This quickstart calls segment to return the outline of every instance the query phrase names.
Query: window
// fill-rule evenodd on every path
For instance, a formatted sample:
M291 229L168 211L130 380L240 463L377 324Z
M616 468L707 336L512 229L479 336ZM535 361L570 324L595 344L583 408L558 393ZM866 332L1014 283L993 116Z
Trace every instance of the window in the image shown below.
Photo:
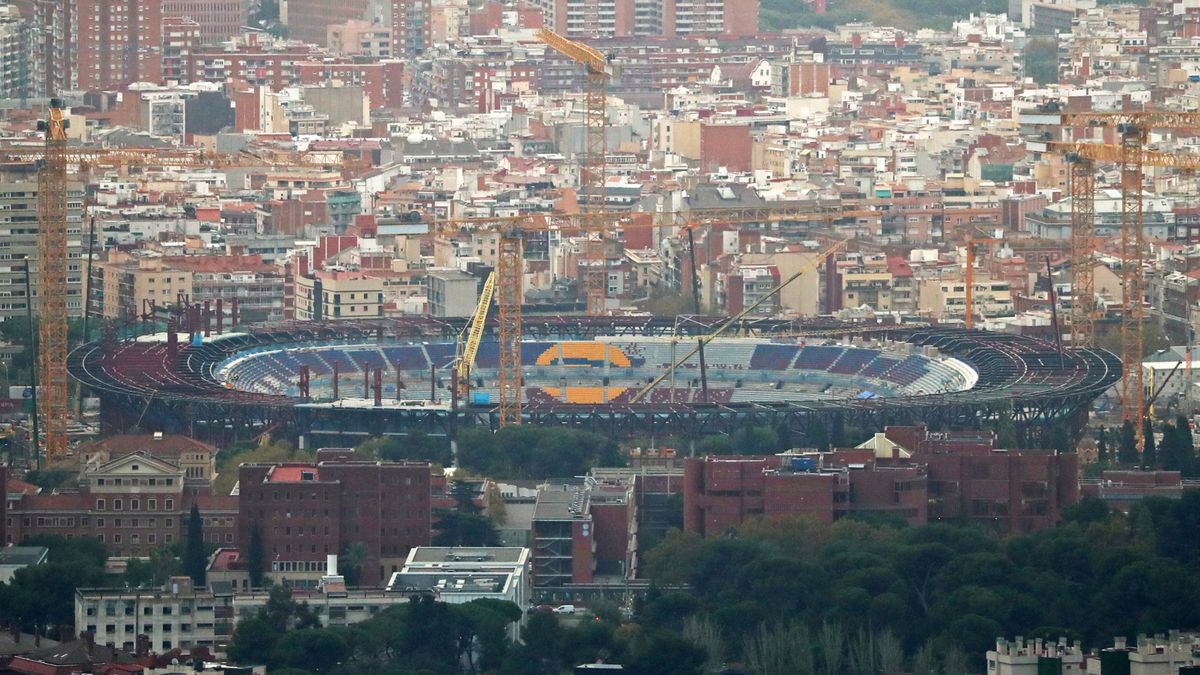
M136 511L140 509L140 499L130 499L130 510Z
M106 504L105 499L97 499L96 502L96 507L95 507L97 511L101 511L105 510Z
M147 500L147 506L148 510L153 511L157 510L157 499L152 498Z
M113 511L122 511L122 499L113 499Z
M165 509L168 511L174 511L174 503L173 499L165 499ZM167 479L170 480L172 479Z

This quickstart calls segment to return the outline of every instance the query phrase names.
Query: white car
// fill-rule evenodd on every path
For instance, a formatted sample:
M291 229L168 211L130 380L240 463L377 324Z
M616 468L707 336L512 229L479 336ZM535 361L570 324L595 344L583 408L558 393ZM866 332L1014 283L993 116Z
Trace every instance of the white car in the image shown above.
M569 604L564 605L560 605L554 609L554 613L563 614L573 614L577 611L575 605Z

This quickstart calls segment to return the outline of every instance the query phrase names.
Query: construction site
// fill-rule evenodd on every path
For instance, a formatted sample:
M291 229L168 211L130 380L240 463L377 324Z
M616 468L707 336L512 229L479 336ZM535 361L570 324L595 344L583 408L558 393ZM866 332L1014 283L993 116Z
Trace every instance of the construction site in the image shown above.
M292 249L281 262L285 307L307 303L303 322L295 309L278 320L239 321L239 291L176 292L130 300L92 269L98 235L68 228L68 191L99 176L135 179L172 172L254 171L369 181L377 158L340 148L233 154L199 149L106 149L71 143L63 103L52 100L37 128L42 142L0 146L4 165L36 167L38 254L25 268L37 277L36 377L31 430L41 458L67 454L74 406L69 373L85 394L100 397L100 432L165 431L226 440L277 432L290 437L402 434L417 430L452 436L458 426L567 425L617 434L725 434L744 424L783 424L803 437L834 413L885 424L923 422L949 427L987 426L1011 417L1031 444L1053 424L1065 423L1078 436L1086 433L1097 398L1116 400L1106 413L1140 430L1157 393L1144 379L1147 246L1143 213L1147 169L1190 177L1196 155L1159 150L1150 139L1198 126L1200 114L1167 112L1063 112L1056 102L1021 110L1018 128L1034 162L1066 166L1070 225L1067 246L1005 231L1005 215L975 200L930 205L893 192L849 199L742 199L728 186L715 193L739 204L649 211L611 207L625 184L611 176L607 91L616 72L608 54L543 28L535 38L582 69L584 88L574 110L581 133L574 209L509 215L429 217L418 210L391 210L394 221L373 218L357 235L357 266L348 271L324 249L349 237L321 235L318 249ZM346 275L367 276L366 253L389 227L394 240L389 270L412 268L399 249L486 239L494 265L475 266L474 311L461 316L383 316L384 294L345 315L328 289ZM928 221L927 236L955 251L962 282L942 287L939 311L882 302L878 282L850 292L851 266L884 261L894 293L900 271L918 262L905 224ZM640 286L665 288L685 302L669 318L627 307L609 296L628 290L611 263L635 234L655 260L673 251L667 274ZM1002 266L1015 252L1044 290L1029 301L1048 309L1050 323L1026 334L985 330L1008 305L1006 284L974 279L983 259ZM1100 308L1097 280L1096 181L1108 169L1119 175L1120 306ZM557 280L547 249L568 241L569 279L578 315L551 314L529 302L529 284L540 276ZM68 346L68 276L87 278L82 312L86 342ZM713 247L728 247L733 232L764 261L731 271L713 265ZM1100 325L1120 335L1116 355L1097 345ZM86 271L70 253L70 236L87 240ZM865 300L864 291L878 302L860 317L845 305ZM797 262L772 266L775 257L794 254ZM270 295L272 286L260 284L253 296Z

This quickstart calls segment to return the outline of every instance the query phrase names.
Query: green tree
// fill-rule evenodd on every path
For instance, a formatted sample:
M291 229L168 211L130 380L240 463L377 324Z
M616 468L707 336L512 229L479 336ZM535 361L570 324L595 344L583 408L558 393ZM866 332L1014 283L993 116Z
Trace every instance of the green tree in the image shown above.
M1120 443L1118 447L1118 461L1125 465L1136 465L1138 461L1138 452L1135 429L1132 420L1125 420L1121 428Z
M1175 432L1173 450L1170 460L1173 466L1169 466L1165 468L1182 471L1184 475L1192 475L1195 465L1195 452L1194 441L1189 421L1185 415L1178 415L1173 426ZM1164 463L1168 460L1164 456Z
M1152 470L1158 468L1156 444L1154 430L1149 416L1145 416L1143 420L1142 430L1143 436L1142 468Z
M122 576L124 581L128 586L137 588L144 587L158 587L166 583L170 577L185 573L179 558L171 547L164 546L155 549L148 560L132 558L127 562L126 569Z
M1059 75L1058 71L1059 61L1057 38L1052 37L1036 38L1028 41L1022 54L1025 75L1041 85L1059 82Z
M191 577L196 587L201 588L206 584L207 558L203 536L203 522L197 505L193 503L189 516L183 561L184 573Z
M482 515L447 510L442 512L435 524L436 534L433 538L433 546L499 546L499 536L492 520Z
M369 556L368 546L361 542L353 542L348 544L345 550L339 558L339 571L344 578L347 586L356 587L360 585L362 569Z
M264 551L260 527L256 523L251 529L247 550L247 569L251 587L260 589L263 585L265 568Z
M261 663L264 658L273 654L279 638L283 633L275 626L262 617L262 613L242 619L238 623L228 650L228 655L233 662L246 664Z
M285 632L274 647L272 662L287 667L303 669L318 674L331 672L351 656L351 648L344 629L331 629L309 628Z

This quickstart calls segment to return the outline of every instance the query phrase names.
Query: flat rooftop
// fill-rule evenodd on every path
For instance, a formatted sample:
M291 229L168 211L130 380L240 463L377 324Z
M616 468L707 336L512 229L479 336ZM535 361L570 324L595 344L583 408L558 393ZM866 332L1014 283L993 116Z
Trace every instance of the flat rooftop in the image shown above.
M589 493L582 485L547 484L540 488L537 496L533 520L579 520L586 519L589 515Z
M511 575L500 573L478 573L438 571L434 572L398 572L393 575L388 586L389 591L395 592L433 590L443 595L457 593L471 594L486 593L502 593L506 588Z
M456 562L468 563L472 562L499 563L520 563L526 549L519 547L416 547L406 564Z
M267 482L283 483L304 482L316 481L320 480L318 468L314 466L289 466L286 465L274 467L267 476Z

